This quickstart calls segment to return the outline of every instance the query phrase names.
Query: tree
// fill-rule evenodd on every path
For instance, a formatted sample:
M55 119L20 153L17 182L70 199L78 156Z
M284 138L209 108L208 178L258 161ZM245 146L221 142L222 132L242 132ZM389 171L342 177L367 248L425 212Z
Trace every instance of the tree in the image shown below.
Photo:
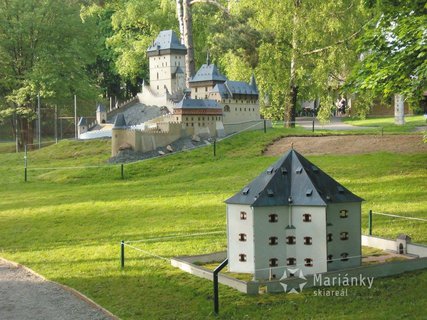
M202 3L212 5L219 9L228 16L229 13L228 8L224 7L219 1L213 0L176 0L176 8L177 16L180 28L181 40L187 49L187 53L185 58L186 72L186 86L189 87L189 80L194 76L195 72L195 56L194 52L193 29L193 19L192 6L198 3Z
M172 0L136 0L116 1L105 1L102 6L91 6L92 13L101 14L97 12L111 11L110 20L112 28L112 33L106 37L105 46L109 50L114 63L115 70L124 83L135 86L135 89L139 89L136 85L140 84L143 79L148 79L148 61L146 52L153 40L161 30L170 29L176 29L175 8Z
M0 120L15 115L20 129L20 144L31 144L33 140L34 124L37 94L41 96L45 104L64 105L72 99L72 94L78 94L83 97L93 97L96 93L91 84L86 68L88 64L94 62L96 53L93 49L93 29L89 20L84 25L80 18L80 6L79 1L45 0L41 1L31 0L24 1L10 0L0 2L0 14L2 18L0 22L0 96Z
M362 32L362 27L366 21L366 14L360 0L327 1L301 0L286 0L282 1L266 0L240 0L232 14L242 14L244 8L252 13L247 22L248 30L255 29L261 37L257 47L252 49L257 51L257 63L256 70L258 83L262 92L266 93L270 96L271 104L267 111L276 118L283 118L284 113L288 125L292 126L295 119L296 104L299 96L309 100L322 97L324 101L323 106L328 106L326 99L330 94L331 87L337 79L343 79L356 59L354 51L354 40ZM236 55L236 48L231 48ZM248 33L242 32L242 37Z
M427 76L427 52L426 48L427 42L427 8L424 1L414 0L383 0L374 2L368 2L368 7L373 17L372 21L366 26L363 36L360 40L358 49L361 59L348 80L347 87L357 93L381 96L387 98L394 94L401 94L415 107L421 98L421 92L427 88L426 80Z

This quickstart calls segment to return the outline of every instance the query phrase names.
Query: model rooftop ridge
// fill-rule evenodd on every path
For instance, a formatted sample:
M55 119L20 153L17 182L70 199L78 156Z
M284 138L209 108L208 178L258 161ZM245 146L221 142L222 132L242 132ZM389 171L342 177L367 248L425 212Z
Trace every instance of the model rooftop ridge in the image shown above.
M186 52L186 48L180 41L176 34L173 30L162 30L152 44L147 50L148 54L149 53L160 51L163 50L172 50Z
M241 191L225 201L228 204L248 204L252 206L277 206L300 205L325 206L330 203L361 202L363 199L355 195L293 149L291 149L281 158L275 163L263 172Z

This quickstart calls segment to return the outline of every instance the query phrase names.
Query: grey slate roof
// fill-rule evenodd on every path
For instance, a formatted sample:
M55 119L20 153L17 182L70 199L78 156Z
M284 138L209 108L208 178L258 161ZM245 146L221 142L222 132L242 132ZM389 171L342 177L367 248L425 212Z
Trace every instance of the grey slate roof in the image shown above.
M213 93L218 92L221 96L223 98L228 98L233 97L234 94L245 95L251 95L258 96L258 90L255 83L254 87L252 85L245 82L227 80L225 83L221 84L217 84L212 90Z
M114 122L113 128L123 128L127 126L124 115L123 113L118 113Z
M184 73L183 69L179 66L178 66L175 71L175 72L172 73L176 75L177 74L183 74Z
M399 234L397 238L397 239L404 240L409 240L410 242L411 238L411 237L405 234Z
M207 109L221 109L221 107L215 100L203 99L187 99L183 98L180 102L176 104L175 108L182 109L202 109L200 108Z
M227 78L219 72L219 71L215 64L203 64L196 74L189 82L192 83L210 81L216 81L223 82L227 81Z
M361 202L363 199L355 195L332 178L314 165L293 149L291 149L286 154L249 184L238 193L225 201L228 204L241 204L250 205L255 207L276 206L300 205L309 206L326 206L327 204L353 202Z
M258 93L258 89L255 77L256 76L252 73L249 85L250 85L251 88Z
M106 112L106 109L104 105L100 104L99 105L98 103L96 112Z
M180 42L176 34L173 30L164 30L159 33L159 34L152 45L147 49L147 52L152 52L160 50L176 50L186 52L186 47L182 44Z
M78 126L87 126L87 119L85 117L81 117L78 123Z

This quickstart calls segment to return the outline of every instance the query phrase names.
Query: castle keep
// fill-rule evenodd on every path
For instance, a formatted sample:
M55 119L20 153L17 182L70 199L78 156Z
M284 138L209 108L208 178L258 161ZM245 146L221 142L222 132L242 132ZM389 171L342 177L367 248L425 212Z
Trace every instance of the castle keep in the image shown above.
M182 137L198 136L202 138L221 137L231 133L246 129L259 129L263 128L259 110L259 94L254 74L250 79L250 83L229 80L221 74L216 65L212 64L208 55L207 60L189 82L190 88L185 88L185 57L187 50L172 30L166 30L160 32L147 51L150 74L149 84L143 83L141 92L125 106L102 114L97 113L97 123L99 133L104 127L112 131L104 130L104 136L112 136L112 155L114 156L122 149L130 149L143 152L152 151L159 147L163 147ZM81 129L81 139L96 133L90 131L90 126ZM119 112L123 113L118 122ZM135 117L143 117L138 121ZM97 109L105 110L104 106ZM131 110L138 108L137 112Z

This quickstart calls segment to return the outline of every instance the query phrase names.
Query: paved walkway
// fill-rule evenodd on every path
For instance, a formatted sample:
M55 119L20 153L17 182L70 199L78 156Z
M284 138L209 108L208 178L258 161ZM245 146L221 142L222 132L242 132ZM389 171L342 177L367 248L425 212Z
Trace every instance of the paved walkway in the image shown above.
M0 320L81 320L107 320L118 319L85 297L73 290L50 281L46 280L32 272L28 269L0 258Z
M315 130L325 130L344 131L361 130L372 129L375 127L369 127L355 126L342 122L343 118L339 117L335 117L331 118L329 123L323 124L321 124L316 118L315 121ZM308 117L298 117L296 120L297 124L306 129L311 130L312 128L312 118Z

